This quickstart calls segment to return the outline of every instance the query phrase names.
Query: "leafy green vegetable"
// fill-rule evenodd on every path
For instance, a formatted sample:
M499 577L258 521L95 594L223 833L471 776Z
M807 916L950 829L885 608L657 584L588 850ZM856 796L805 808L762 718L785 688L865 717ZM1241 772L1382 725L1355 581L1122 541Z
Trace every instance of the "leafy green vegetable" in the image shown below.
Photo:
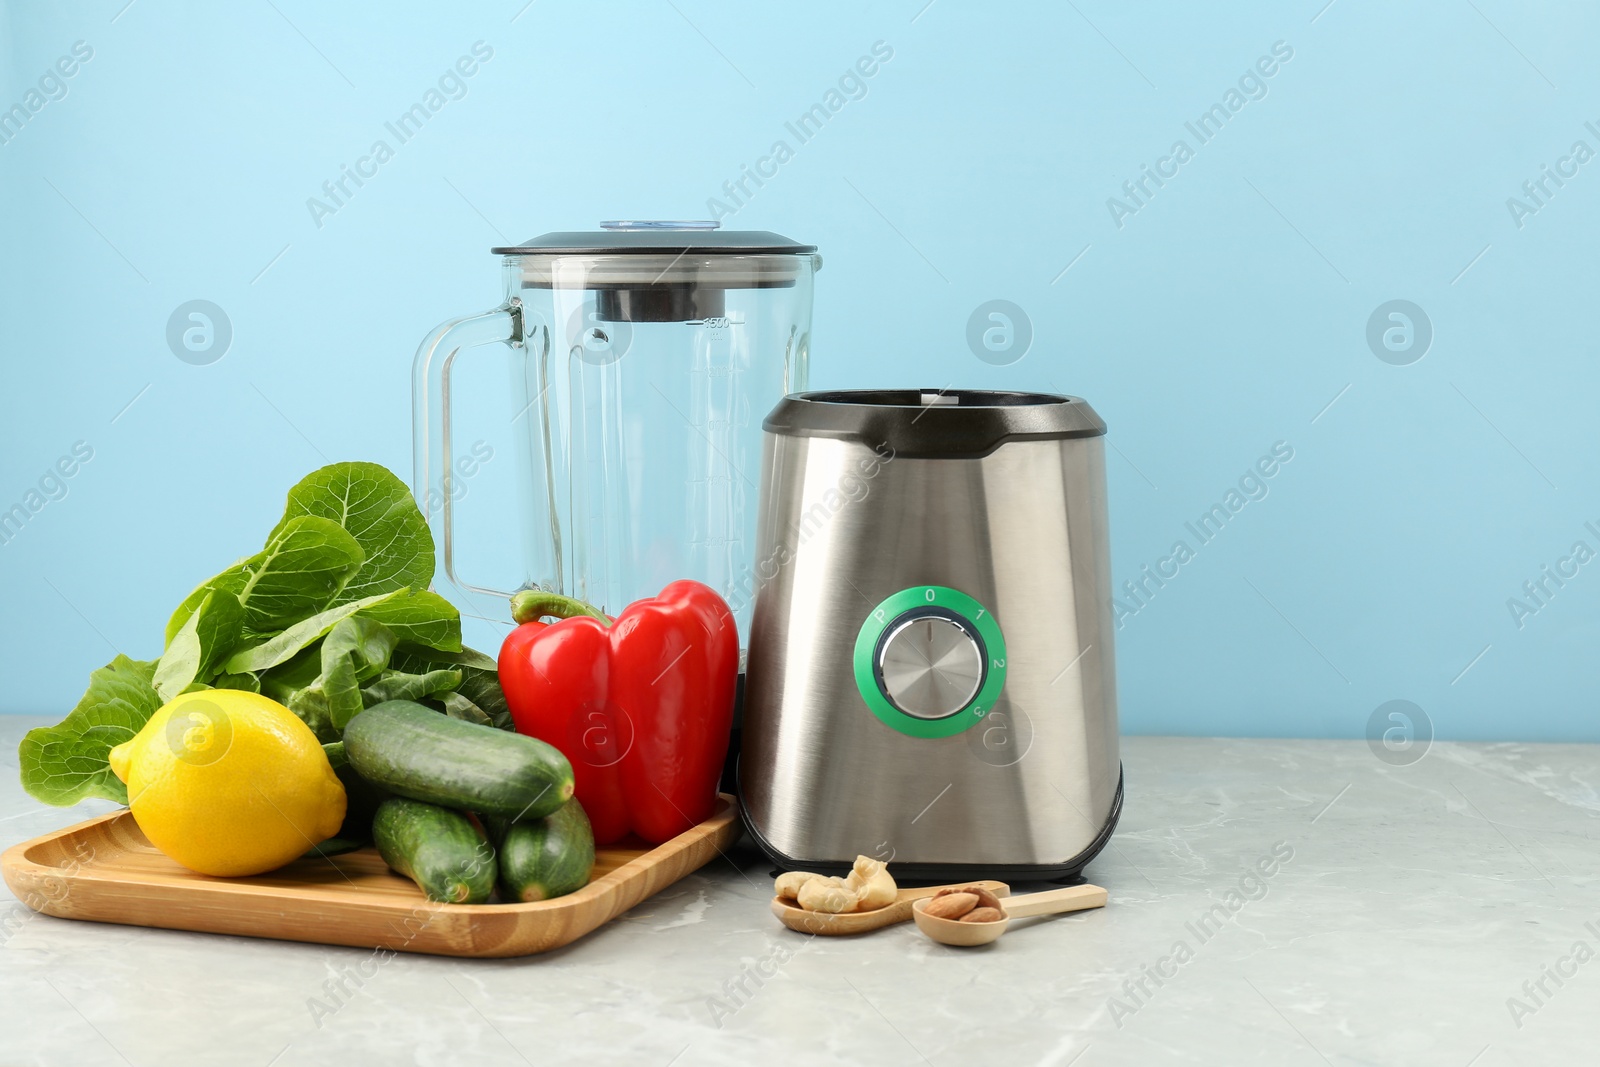
M310 474L290 490L282 526L294 522L299 516L314 516L337 523L351 534L364 553L363 563L333 603L339 604L406 587L426 590L434 573L434 543L426 522L405 483L381 465L360 462L329 465Z
M261 693L261 683L257 675L248 673L242 674L234 674L222 673L212 680L212 687L218 689L227 689Z
M223 670L232 673L256 673L283 663L328 634L338 623L364 609L371 608L406 591L400 590L366 598L322 611L293 625L259 644L236 652L224 663Z
M322 674L326 677L336 660L349 664L351 675L356 682L364 682L376 677L385 669L398 642L398 637L389 628L374 620L358 616L341 621L323 643L321 651Z
M374 680L362 687L361 692L364 707L371 707L388 700L400 700L421 701L427 697L451 695L463 679L460 670L434 670L421 674L415 674L386 669Z
M443 650L404 641L396 650L389 665L395 669L416 673L420 673L432 667L442 666L467 670L492 672L496 670L496 660L471 647L464 647L459 650Z
M135 661L119 654L112 662L92 673L89 687L71 713L59 725L31 730L26 734L19 749L22 783L29 794L46 803L66 807L91 796L127 804L126 788L109 769L108 756L111 749L135 736L162 704L153 684L156 667L155 661Z
M497 673L497 660L477 650L464 647L461 654L455 661L463 667L482 672L483 671Z
M457 691L460 696L471 701L484 712L492 725L504 730L514 730L515 728L506 698L499 682L497 670L492 667L486 668L463 665L461 669L463 677Z
M460 653L448 653L423 647L402 645L392 657L390 665L394 669L412 672L421 672L442 667L453 667L461 672L462 680L456 691L461 698L472 703L490 724L505 730L515 730L507 701L499 684L495 660L474 649L464 647ZM449 714L451 701L421 701L438 705ZM476 716L462 709L455 717L480 721Z
M135 735L164 702L182 693L208 689L254 691L280 701L306 722L323 742L337 742L345 725L366 706L397 697L418 700L445 713L510 728L510 718L491 658L462 646L460 615L448 601L428 589L434 570L434 543L425 519L401 479L374 463L338 463L316 470L290 489L284 513L261 550L197 586L170 616L159 661L135 661L121 656L92 675L87 693L61 724L29 732L19 751L23 786L46 803L68 805L93 795L126 802L126 791L106 762L110 749Z
M495 725L488 715L477 704L456 692L443 693L441 698L446 714L451 717L465 720L481 725L491 726Z
M162 700L167 701L180 694L197 680L211 677L215 663L239 640L244 620L244 610L237 597L223 588L208 590L199 606L173 637L159 662L154 675L154 685Z
M387 599L379 600L361 611L362 616L381 622L395 632L401 641L444 651L459 651L461 647L461 626L459 612L446 600L434 592L424 591L404 591Z
M352 616L336 624L322 643L319 657L320 671L311 681L287 694L284 703L308 724L319 737L325 739L337 737L347 723L365 707L360 686L365 682L375 678L384 670L397 643L394 633L381 624L359 616ZM305 665L302 660L290 674L303 674Z
M186 598L168 622L167 639L169 643L211 589L219 588L235 594L245 610L245 632L252 634L271 634L326 607L346 586L363 561L363 550L355 538L336 523L316 516L301 516L278 526L262 551L200 586Z
M316 644L304 650L283 664L258 674L260 693L285 704L289 693L311 684L321 672L321 644Z

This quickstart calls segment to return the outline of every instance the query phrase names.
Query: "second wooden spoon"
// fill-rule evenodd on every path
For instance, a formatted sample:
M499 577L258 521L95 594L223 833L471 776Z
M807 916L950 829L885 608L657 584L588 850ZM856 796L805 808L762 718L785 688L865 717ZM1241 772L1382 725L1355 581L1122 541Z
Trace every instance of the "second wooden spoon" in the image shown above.
M1103 907L1108 900L1105 888L1087 884L1028 894L1002 901L1003 918L987 922L965 922L926 914L923 907L914 907L914 917L918 928L931 939L947 945L965 947L987 944L996 940L1005 932L1011 919L1054 914Z

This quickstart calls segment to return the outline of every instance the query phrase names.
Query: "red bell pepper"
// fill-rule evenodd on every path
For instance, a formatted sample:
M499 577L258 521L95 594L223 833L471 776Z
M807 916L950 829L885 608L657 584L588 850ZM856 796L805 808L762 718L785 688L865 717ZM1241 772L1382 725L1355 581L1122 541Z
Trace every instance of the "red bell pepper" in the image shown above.
M589 817L597 844L616 842L631 831L652 844L662 843L711 816L730 737L739 655L737 627L729 607L710 587L685 579L669 584L657 597L638 600L613 621L583 602L535 589L513 598L513 615L520 624L505 640L498 659L499 676L517 731L553 744L574 767L575 794ZM538 620L555 615L560 621L548 624Z

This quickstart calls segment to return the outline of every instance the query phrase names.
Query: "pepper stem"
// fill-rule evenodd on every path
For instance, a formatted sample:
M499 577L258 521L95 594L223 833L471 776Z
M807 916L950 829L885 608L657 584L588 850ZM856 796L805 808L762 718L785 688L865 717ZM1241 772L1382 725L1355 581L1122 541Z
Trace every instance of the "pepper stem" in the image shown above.
M537 620L544 617L569 618L583 616L595 618L608 626L612 620L601 611L582 601L557 593L536 589L528 589L514 594L511 600L511 614L518 624Z

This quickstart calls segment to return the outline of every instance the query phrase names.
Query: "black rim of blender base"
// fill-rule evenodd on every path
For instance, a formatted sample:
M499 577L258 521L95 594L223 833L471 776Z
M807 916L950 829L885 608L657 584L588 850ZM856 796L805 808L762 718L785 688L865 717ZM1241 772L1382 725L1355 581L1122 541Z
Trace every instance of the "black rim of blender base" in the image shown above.
M1123 805L1125 774L1120 762L1118 784L1105 823L1090 844L1079 854L1059 864L922 863L889 861L891 874L902 888L991 878L1008 882L1043 881L1069 883L1081 881L1083 869L1100 854L1109 842L1119 821ZM853 861L797 859L786 855L770 843L755 824L743 799L742 783L739 792L741 821L757 848L776 866L785 871L802 870L827 875L841 876L850 872Z

